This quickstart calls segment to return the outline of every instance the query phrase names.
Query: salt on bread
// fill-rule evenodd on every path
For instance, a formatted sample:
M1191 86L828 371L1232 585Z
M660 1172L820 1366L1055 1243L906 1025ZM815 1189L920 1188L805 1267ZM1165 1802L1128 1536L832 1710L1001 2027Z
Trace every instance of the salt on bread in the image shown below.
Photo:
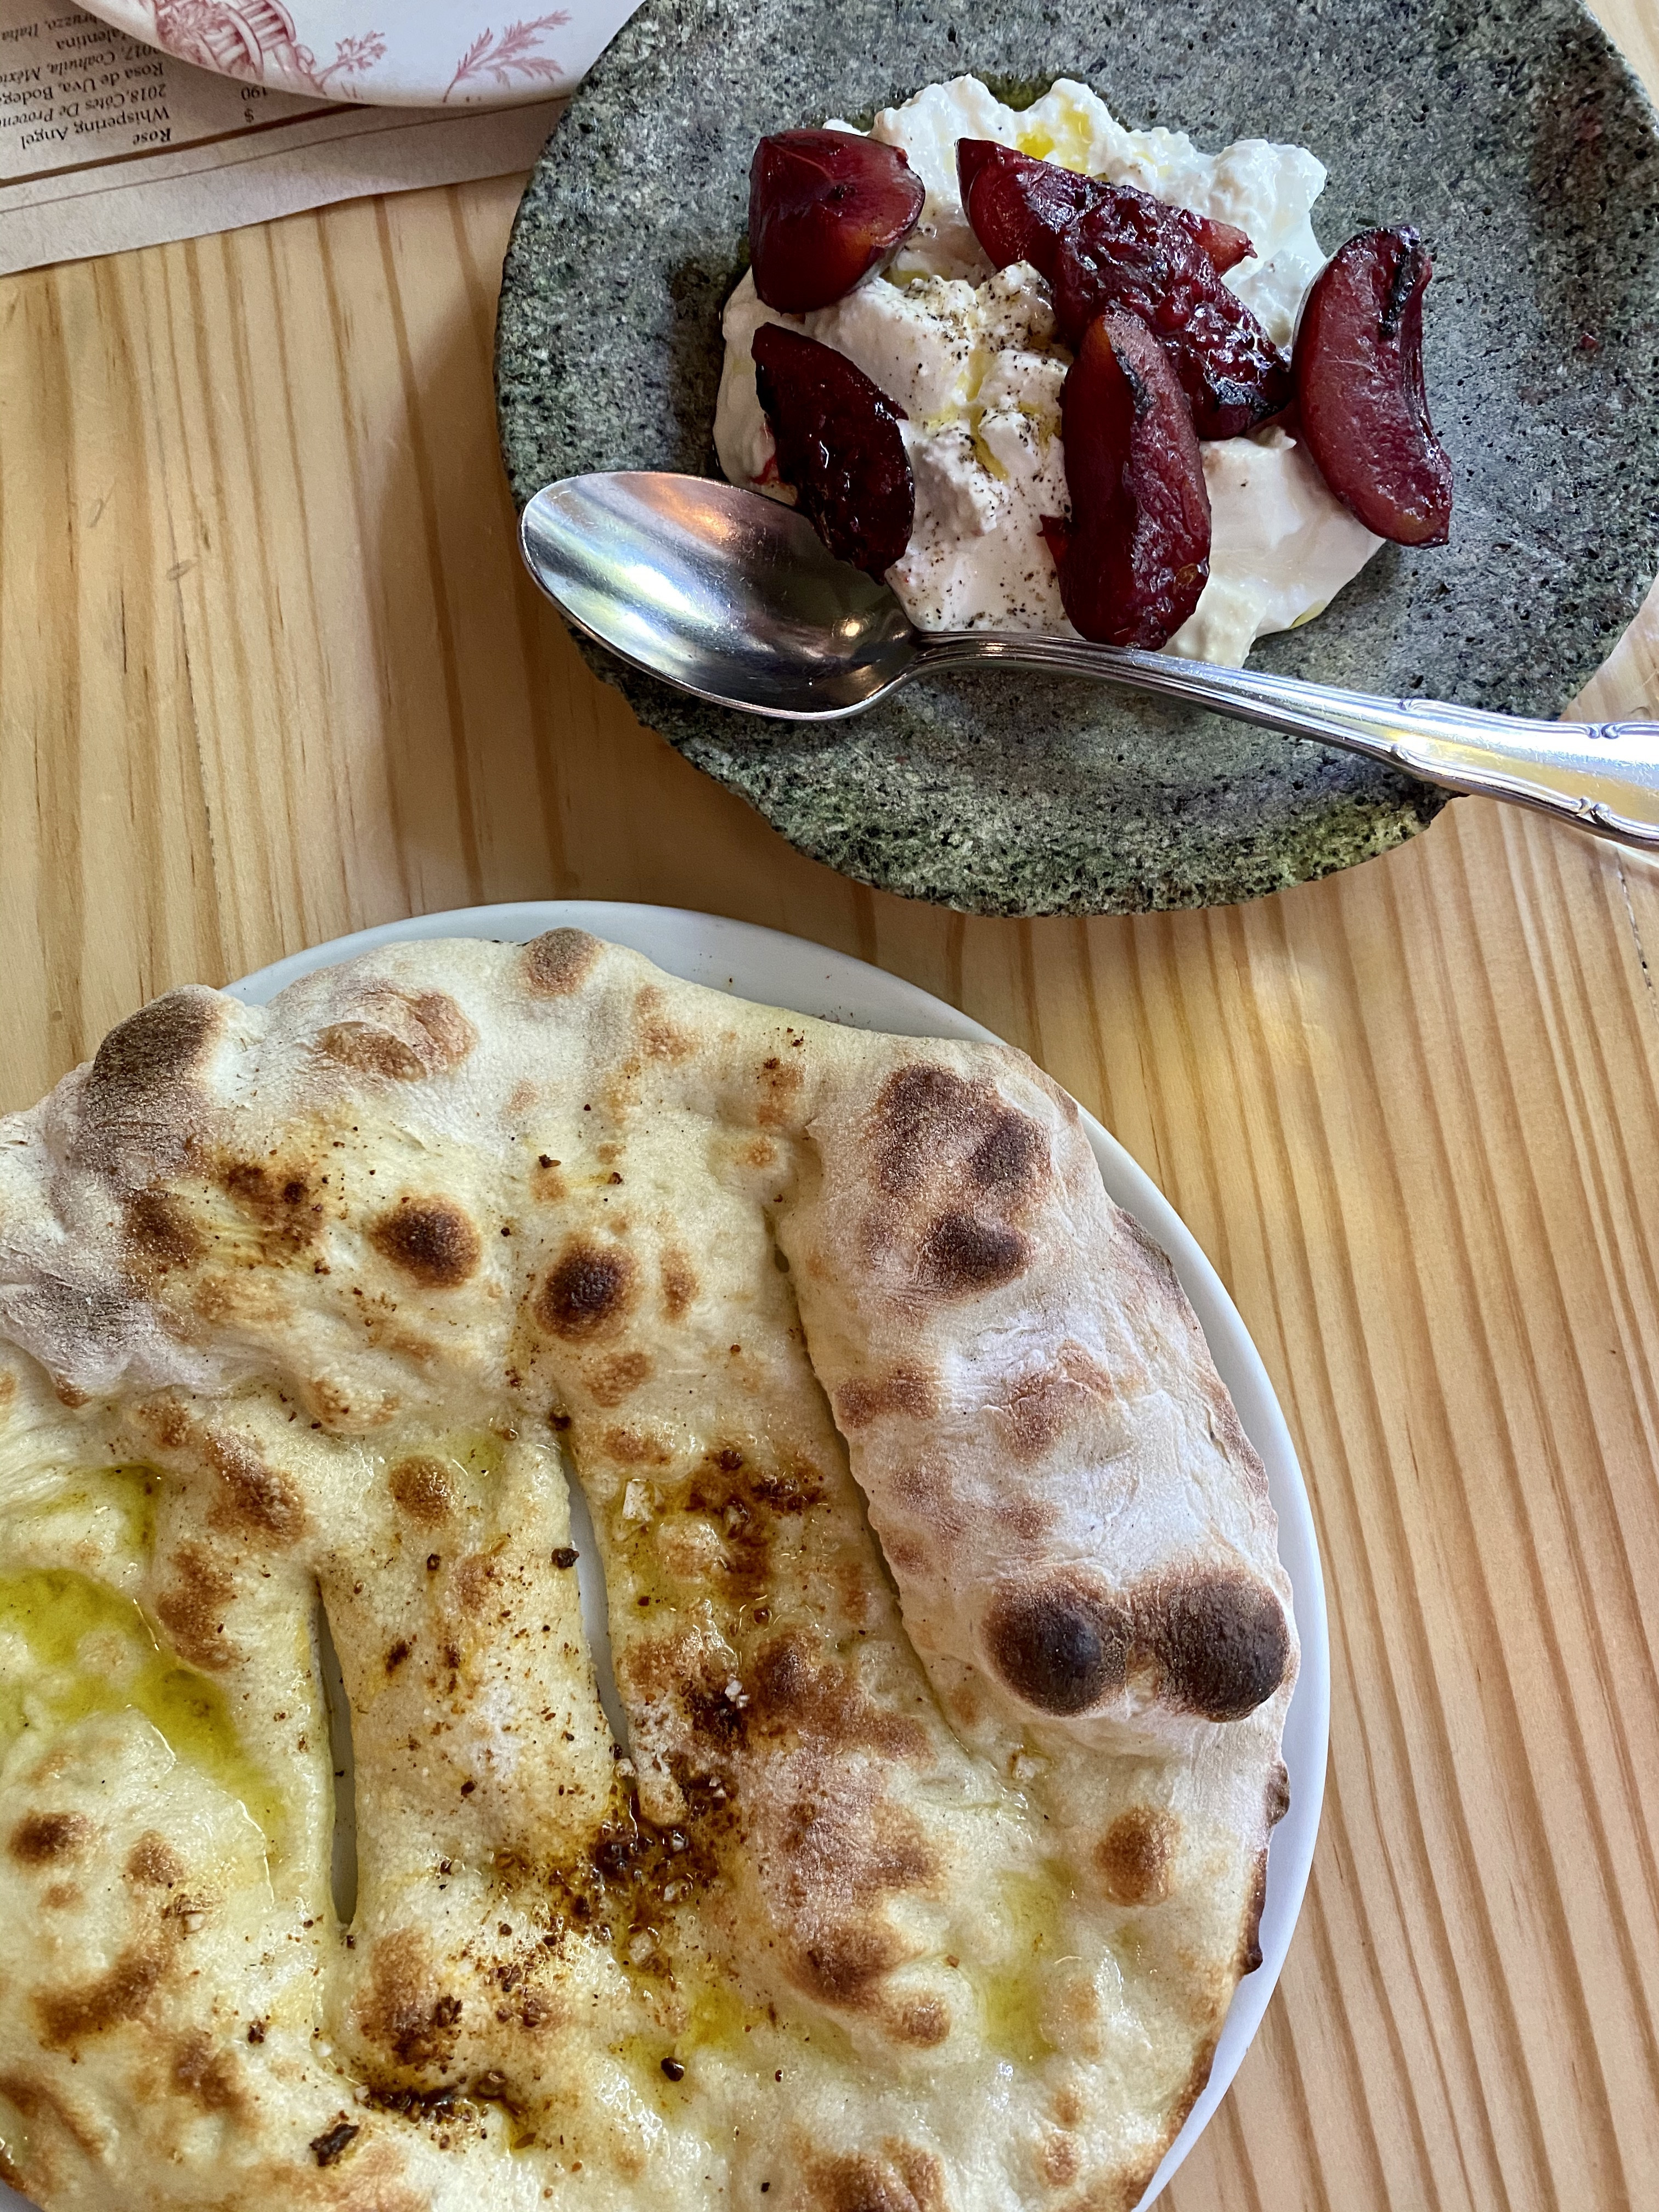
M671 979L631 953L563 930L522 948L461 940L391 948L294 985L264 1010L189 989L144 1008L34 1111L0 1122L0 2173L52 2212L285 2205L367 2212L750 2204L789 2212L963 2212L1132 2204L1202 2087L1236 1981L1252 1966L1297 1642L1264 1478L1166 1260L1106 1197L1073 1103L1012 1050L870 1035L757 1007ZM345 1925L330 1893L336 1778L318 1656L322 1615L340 1656L355 1741L359 1879ZM580 1622L564 1468L584 1490L603 1557L626 1743L613 1741Z

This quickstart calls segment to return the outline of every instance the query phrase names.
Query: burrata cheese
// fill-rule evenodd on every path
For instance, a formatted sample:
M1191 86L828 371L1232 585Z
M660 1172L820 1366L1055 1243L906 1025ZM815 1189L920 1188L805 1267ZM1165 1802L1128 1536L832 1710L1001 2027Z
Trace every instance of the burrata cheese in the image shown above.
M915 525L905 554L887 579L920 629L1071 632L1040 520L1069 514L1059 399L1071 357L1056 341L1048 284L1029 264L995 271L968 224L957 185L956 146L963 137L990 139L1090 174L1133 185L1246 230L1258 252L1225 276L1279 344L1289 343L1305 292L1325 262L1310 221L1326 171L1308 150L1249 139L1206 155L1182 132L1127 131L1086 85L1060 79L1030 108L1011 110L975 78L968 76L927 89L875 118L872 135L902 149L927 190L920 222L890 263L830 307L798 318L766 308L745 273L724 311L725 359L715 422L716 450L727 478L789 501L757 391L751 344L760 324L780 320L844 353L900 408L916 488ZM1223 664L1241 665L1255 638L1319 613L1381 544L1332 495L1302 446L1279 428L1202 447L1212 514L1211 576L1196 610L1167 649Z

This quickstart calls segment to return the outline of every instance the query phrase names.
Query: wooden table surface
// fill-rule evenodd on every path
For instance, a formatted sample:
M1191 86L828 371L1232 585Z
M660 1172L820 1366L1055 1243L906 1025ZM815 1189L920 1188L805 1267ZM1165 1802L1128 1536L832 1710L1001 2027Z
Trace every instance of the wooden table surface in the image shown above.
M808 861L655 738L586 669L520 571L494 437L489 369L497 273L519 185L507 180L377 202L0 283L0 1109L29 1103L121 1017L174 983L230 979L287 951L408 912L571 894L701 907L800 933L903 973L1024 1046L1102 1116L1172 1198L1230 1285L1280 1392L1312 1492L1331 1602L1334 1686L1328 1790L1312 1886L1281 1984L1235 2087L1166 2201L1179 2209L1659 2206L1659 868L1509 810L1462 801L1408 848L1340 877L1243 908L1143 919L1017 922L970 919L871 893ZM1626 641L1594 689L1599 711L1659 703L1659 624ZM1605 20L1659 84L1659 9L1649 0L1606 0Z

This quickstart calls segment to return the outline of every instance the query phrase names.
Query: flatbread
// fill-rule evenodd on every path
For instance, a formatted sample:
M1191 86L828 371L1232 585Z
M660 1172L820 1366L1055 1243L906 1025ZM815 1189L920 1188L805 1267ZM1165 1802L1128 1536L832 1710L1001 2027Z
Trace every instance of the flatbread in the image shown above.
M262 1011L203 989L173 992L125 1023L35 1111L0 1122L0 2173L52 2212L274 2205L389 2212L736 2205L790 2212L973 2212L1131 2205L1201 2088L1237 1979L1254 1965L1269 1829L1287 1802L1279 1747L1297 1649L1265 1480L1166 1259L1106 1197L1074 1103L1012 1049L869 1036L675 981L630 952L562 930L522 948L461 940L392 948L298 982ZM626 1742L615 1741L580 1619L565 1468L584 1492L602 1555ZM331 1893L337 1770L319 1656L331 1635L350 1703L359 1858L356 1899Z

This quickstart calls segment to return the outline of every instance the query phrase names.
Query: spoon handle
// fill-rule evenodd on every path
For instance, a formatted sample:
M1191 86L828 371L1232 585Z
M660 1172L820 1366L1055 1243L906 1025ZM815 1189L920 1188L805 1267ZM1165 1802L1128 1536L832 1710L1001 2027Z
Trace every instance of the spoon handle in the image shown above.
M1164 695L1269 728L1359 751L1450 791L1520 802L1622 842L1659 849L1659 723L1635 720L1589 724L1516 718L1452 703L1416 699L1392 701L1258 671L1230 669L1145 651L1115 648L1071 639L984 634L922 635L914 672L992 663L1086 676Z

